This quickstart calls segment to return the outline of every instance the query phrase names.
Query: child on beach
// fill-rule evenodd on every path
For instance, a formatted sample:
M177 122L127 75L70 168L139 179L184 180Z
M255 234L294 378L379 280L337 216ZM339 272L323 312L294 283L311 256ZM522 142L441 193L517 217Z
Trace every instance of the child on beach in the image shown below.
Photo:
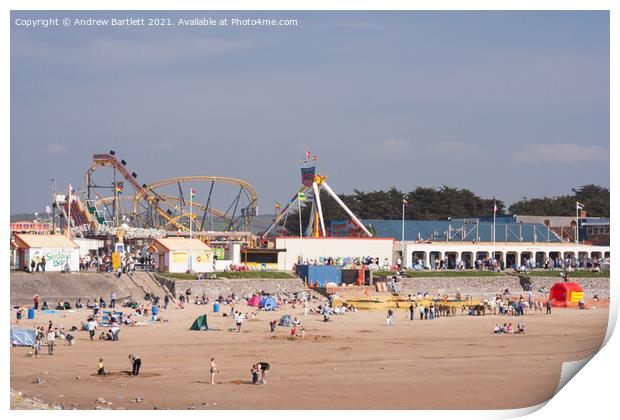
M104 368L103 361L105 359L101 358L100 357L98 365L98 369L97 374L101 376L105 376L107 374Z
M33 344L34 352L33 357L40 357L40 356L42 349L42 340L40 335L38 333L35 337L34 346Z
M252 381L253 384L259 384L259 380L258 373L259 369L258 364L254 364L251 369Z
M276 327L277 324L275 320L271 320L273 321L270 321L270 331L272 335L275 331Z
M215 380L214 382L216 371L217 373L217 363L216 363L214 358L211 358L210 361L210 382L213 386L215 384Z

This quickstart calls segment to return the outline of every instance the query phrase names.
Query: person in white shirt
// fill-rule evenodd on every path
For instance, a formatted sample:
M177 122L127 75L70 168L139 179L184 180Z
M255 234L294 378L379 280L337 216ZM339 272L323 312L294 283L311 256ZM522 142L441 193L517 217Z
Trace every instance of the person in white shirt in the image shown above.
M55 337L55 333L53 330L49 330L47 334L47 338L48 354L53 356L54 352Z
M91 341L92 340L94 340L95 335L97 326L97 322L92 318L89 318L87 325Z
M241 313L237 312L236 311L234 317L235 315L236 328L236 332L238 332L239 333L241 331L242 317Z

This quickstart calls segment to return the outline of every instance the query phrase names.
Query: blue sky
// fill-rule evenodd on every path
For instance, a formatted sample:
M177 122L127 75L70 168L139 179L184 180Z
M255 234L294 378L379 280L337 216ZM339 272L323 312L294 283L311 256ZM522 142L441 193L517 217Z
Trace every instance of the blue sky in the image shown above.
M12 19L44 17L171 17L258 17L298 19L297 27L123 28L70 28L27 29L11 24L11 213L41 210L49 202L50 180L81 185L93 154L115 149L144 182L185 175L218 175L245 179L257 188L261 213L271 212L274 200L286 201L300 185L298 161L308 147L319 156L319 170L337 192L381 189L447 185L471 189L481 196L495 196L509 203L524 197L567 194L571 188L592 182L609 187L609 16L607 12L250 12L148 12L12 12Z

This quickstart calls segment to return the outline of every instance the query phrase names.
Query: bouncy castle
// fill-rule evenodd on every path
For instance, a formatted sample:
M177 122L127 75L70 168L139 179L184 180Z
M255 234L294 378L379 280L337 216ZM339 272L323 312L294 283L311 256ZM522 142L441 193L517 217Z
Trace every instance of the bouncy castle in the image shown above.
M549 295L549 300L551 300L554 307L577 307L579 303L584 297L584 293L582 288L578 283L572 282L558 282L551 287Z

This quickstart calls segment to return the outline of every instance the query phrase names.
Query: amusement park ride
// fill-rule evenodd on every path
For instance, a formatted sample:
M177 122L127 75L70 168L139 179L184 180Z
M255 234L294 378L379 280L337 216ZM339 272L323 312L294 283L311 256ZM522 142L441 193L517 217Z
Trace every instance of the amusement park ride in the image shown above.
M85 174L85 188L81 200L76 192L70 186L67 196L56 196L54 208L58 207L72 226L68 234L85 237L100 237L120 232L135 237L158 237L164 235L184 236L188 234L207 240L233 240L248 244L254 243L251 227L253 217L257 215L257 193L253 186L240 179L215 176L188 176L165 179L148 184L139 182L137 173L126 169L127 161L117 159L114 150L107 153L93 155L93 162ZM370 232L334 192L327 182L327 177L316 173L316 168L311 164L318 159L307 150L306 158L301 161L302 186L275 218L273 222L262 235L262 242L280 234L278 227L296 205L301 211L301 201L306 200L306 193L311 204L310 220L305 236L326 237L331 233L326 230L320 194L323 189L350 217L350 224L356 228L360 234L372 237ZM205 202L196 201L196 185L207 184L201 190L207 192ZM190 200L184 198L183 191L190 192Z
M301 176L302 186L298 191L276 217L274 221L267 229L262 237L267 237L277 231L276 227L286 218L291 209L297 204L300 211L300 201L305 200L306 193L310 193L311 210L308 227L312 226L311 237L327 237L320 196L320 191L325 190L349 216L354 225L358 227L363 233L369 237L373 236L349 208L342 201L327 183L327 177L316 173L316 166L311 166L312 162L317 160L316 154L314 157L309 149L305 154L305 158L300 161L301 167Z
M216 176L194 176L170 178L148 184L139 182L137 174L126 169L126 161L117 159L113 150L108 153L94 155L92 164L85 176L87 210L93 225L104 225L111 228L124 224L134 228L155 229L182 233L190 231L190 227L199 234L201 231L218 232L247 231L256 212L257 206L257 193L253 186L243 180ZM200 183L206 184L204 191L208 191L206 202L202 203L194 199L186 200L183 195L183 191L196 191L189 187ZM108 173L107 182L97 182L104 177L100 173L102 168L112 168L111 181ZM219 203L225 203L225 211L215 207L216 198ZM232 198L222 196L221 189L226 189ZM214 190L220 190L220 194L217 198ZM229 188L220 188L223 184Z

